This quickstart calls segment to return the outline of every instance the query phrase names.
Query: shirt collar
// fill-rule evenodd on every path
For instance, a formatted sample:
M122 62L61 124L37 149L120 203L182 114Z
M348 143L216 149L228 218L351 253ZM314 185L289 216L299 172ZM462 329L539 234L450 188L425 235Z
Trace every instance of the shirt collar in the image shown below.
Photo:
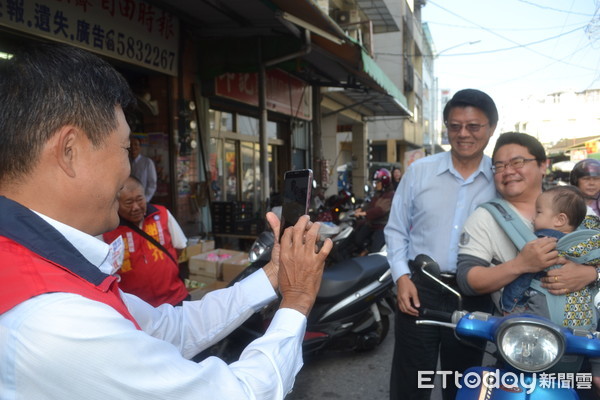
M491 158L484 154L478 168L472 175L473 179L479 174L483 174L489 182L493 182L493 174L491 168ZM440 175L448 171L453 173L459 176L452 163L451 153L452 152L449 151L442 153L445 156L442 156L436 171L436 175Z
M110 246L97 238L76 229L51 218L36 211L32 210L35 213L49 224L60 233L92 264L97 267L103 272L111 275L112 267L108 261Z

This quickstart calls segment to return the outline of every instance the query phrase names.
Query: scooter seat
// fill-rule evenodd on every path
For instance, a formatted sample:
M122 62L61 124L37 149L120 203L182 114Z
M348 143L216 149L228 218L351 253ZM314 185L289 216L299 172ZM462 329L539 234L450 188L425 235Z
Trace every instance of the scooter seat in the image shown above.
M324 271L320 289L317 296L316 302L329 302L338 300L345 297L354 291L366 286L366 282L370 282L379 278L389 267L386 257L380 254L374 254L366 256L348 259L328 267Z

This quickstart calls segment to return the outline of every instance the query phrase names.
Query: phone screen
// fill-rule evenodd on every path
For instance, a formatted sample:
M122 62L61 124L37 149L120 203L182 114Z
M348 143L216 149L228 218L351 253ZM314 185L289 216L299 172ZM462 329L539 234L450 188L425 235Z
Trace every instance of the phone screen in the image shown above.
M300 217L307 214L309 209L313 176L312 170L307 169L295 170L286 172L284 176L284 187L281 222L280 238L286 228L295 225Z

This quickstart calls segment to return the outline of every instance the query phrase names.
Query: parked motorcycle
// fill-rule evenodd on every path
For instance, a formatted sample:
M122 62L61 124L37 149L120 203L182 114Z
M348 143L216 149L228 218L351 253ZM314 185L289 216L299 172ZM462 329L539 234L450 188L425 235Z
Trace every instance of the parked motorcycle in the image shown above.
M316 301L307 319L307 328L303 344L303 354L308 355L324 349L363 350L373 349L383 341L389 331L390 317L395 302L391 273L385 254L378 253L363 257L346 260L325 269ZM264 334L279 304L277 300L249 318L246 322L227 337L198 356L197 360L210 356L216 356L228 362L238 359L242 351L250 342ZM231 285L261 268L269 261L264 255L250 265L229 284Z
M343 244L347 241L350 240L356 220L353 211L342 212L339 217L340 221L338 225L331 222L320 222L321 226L319 233L321 240L328 238L332 240L333 246L326 262L326 266L352 257L354 253L347 251L348 247ZM274 233L270 230L266 230L261 233L254 242L249 251L249 259L251 263L262 259L269 261L271 254L271 250L274 244ZM275 207L271 210L280 217L281 214L281 207ZM385 252L385 249L378 249Z
M453 313L422 309L417 324L432 325L454 329L457 337L466 340L473 338L485 339L495 344L497 348L497 357L501 364L498 368L475 366L454 377L445 375L446 371L440 371L446 384L458 384L457 400L492 399L531 399L558 400L579 399L575 388L593 390L591 374L578 373L579 369L585 357L600 357L600 333L561 327L542 317L528 314L517 314L499 317L487 313L458 310ZM416 271L457 295L461 305L460 294L439 279L439 265L426 255L419 255L415 260L415 265L419 266ZM419 384L432 389L434 371L426 371L430 375L421 375Z
M337 224L339 224L344 213L356 209L358 202L354 195L349 191L345 189L339 191L336 195L333 195L326 199L324 205L317 210L314 220L325 222L331 222Z

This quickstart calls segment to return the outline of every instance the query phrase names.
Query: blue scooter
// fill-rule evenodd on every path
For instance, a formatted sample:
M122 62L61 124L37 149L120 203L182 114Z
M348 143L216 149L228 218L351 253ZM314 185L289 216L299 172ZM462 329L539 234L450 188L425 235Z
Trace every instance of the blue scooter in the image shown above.
M578 392L586 394L585 398L597 398L594 392L591 373L579 372L584 359L600 357L600 333L561 327L543 317L526 314L518 314L501 317L482 312L471 312L460 310L450 313L433 310L423 309L417 324L433 325L454 329L458 338L467 340L471 338L484 339L495 344L497 349L497 357L501 364L498 368L478 366L472 367L457 376L441 371L443 384L456 384L458 388L456 400L570 400L580 399ZM439 279L439 265L426 255L419 255L415 260L417 271L458 296L461 305L461 295ZM431 387L435 373L431 371L422 371L419 382L424 387Z

